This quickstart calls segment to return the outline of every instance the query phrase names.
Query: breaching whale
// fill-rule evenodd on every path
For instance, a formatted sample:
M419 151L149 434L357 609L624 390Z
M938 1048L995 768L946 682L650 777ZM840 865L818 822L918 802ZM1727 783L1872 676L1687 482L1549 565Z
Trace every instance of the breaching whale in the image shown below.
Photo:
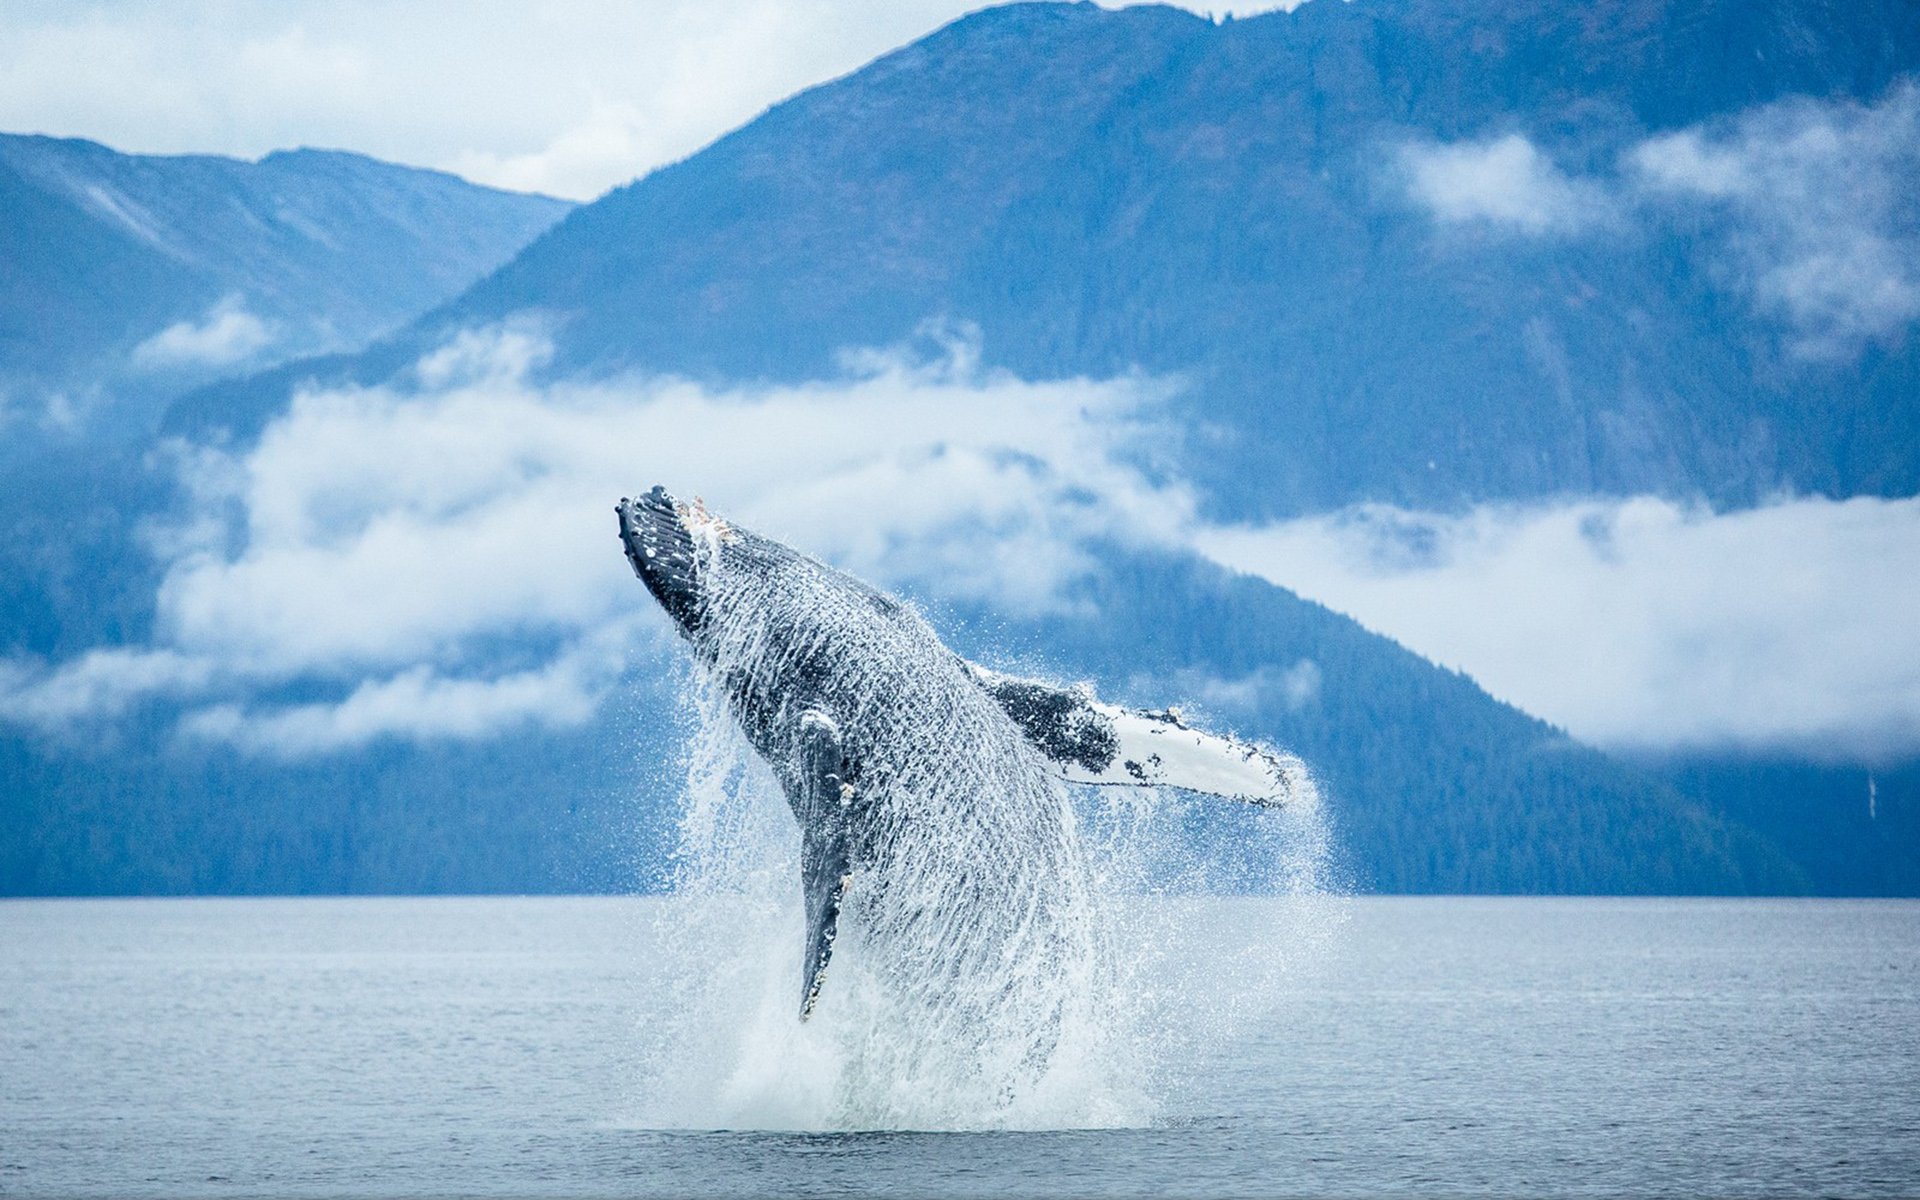
M631 566L717 685L751 746L771 767L799 824L805 925L799 1012L804 1020L816 1006L835 942L843 900L858 875L870 889L869 910L914 933L901 941L945 945L953 956L964 953L944 905L897 883L932 858L944 898L994 898L1023 910L1010 936L1047 937L1035 915L1061 894L1086 886L1069 846L1072 819L1059 780L1082 784L1167 786L1265 806L1281 806L1312 791L1306 768L1296 756L1191 727L1177 710L1141 711L1100 702L1088 685L1065 687L979 667L948 649L916 610L860 580L718 518L701 503L681 504L659 487L616 505L620 539ZM914 840L901 832L928 818L933 805L964 808L952 837ZM1029 880L992 879L995 859L1028 863ZM1009 842L1021 843L1018 857L992 853ZM948 960L936 974L965 968Z

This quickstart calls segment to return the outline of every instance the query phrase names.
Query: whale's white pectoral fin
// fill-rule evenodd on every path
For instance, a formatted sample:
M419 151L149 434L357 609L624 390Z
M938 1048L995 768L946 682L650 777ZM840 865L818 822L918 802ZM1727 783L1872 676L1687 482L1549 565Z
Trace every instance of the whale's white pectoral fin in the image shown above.
M964 664L969 675L997 700L1059 775L1074 782L1101 785L1166 786L1274 807L1313 795L1307 767L1296 756L1235 738L1209 733L1187 725L1178 710L1142 711L1101 703L1088 687L1062 688L1046 683L1002 675L971 663Z
M806 920L799 1015L806 1020L815 1006L833 950L840 906L851 880L851 844L848 818L854 790L843 780L847 772L838 729L826 715L811 711L802 715L798 732L798 775L789 785L789 799L801 829L801 880Z
M1167 786L1268 806L1282 805L1304 797L1308 778L1305 766L1297 757L1246 741L1202 731L1186 725L1177 710L1142 712L1094 702L1093 708L1111 722L1119 746L1112 762L1097 773L1078 763L1060 764L1063 777L1085 783Z

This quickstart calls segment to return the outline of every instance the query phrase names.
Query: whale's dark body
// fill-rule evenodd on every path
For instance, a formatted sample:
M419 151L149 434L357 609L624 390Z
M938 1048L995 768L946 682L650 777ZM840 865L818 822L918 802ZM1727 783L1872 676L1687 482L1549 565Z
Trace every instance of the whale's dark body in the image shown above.
M874 904L885 906L890 866L900 857L902 825L925 817L927 803L964 806L973 855L999 838L1020 841L1037 874L1071 876L1075 866L1061 847L1058 815L1016 800L1042 775L1089 783L1160 783L1265 804L1284 803L1309 785L1297 759L1189 729L1175 712L1139 713L1100 704L1088 690L1002 676L955 656L914 609L846 574L675 500L659 487L617 505L621 540L630 564L717 682L749 742L777 776L802 832L801 867L807 926L800 1015L812 1011L832 951L843 897L855 871L876 875ZM963 876L979 867L957 858L949 869Z

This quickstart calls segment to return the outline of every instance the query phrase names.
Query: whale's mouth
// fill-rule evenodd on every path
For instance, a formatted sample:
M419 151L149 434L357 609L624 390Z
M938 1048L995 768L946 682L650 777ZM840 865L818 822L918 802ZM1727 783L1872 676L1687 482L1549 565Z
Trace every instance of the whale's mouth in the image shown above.
M622 498L616 507L620 537L628 560L635 573L686 636L692 637L703 625L705 602L701 579L702 569L695 543L695 527L714 521L701 506L691 508L676 501L663 487L656 486L639 498Z

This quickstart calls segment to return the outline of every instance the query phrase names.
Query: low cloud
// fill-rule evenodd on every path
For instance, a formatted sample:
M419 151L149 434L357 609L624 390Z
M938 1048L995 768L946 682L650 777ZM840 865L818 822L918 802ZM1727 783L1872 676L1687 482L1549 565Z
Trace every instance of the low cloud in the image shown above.
M449 678L428 667L415 667L388 678L361 682L343 701L292 706L259 712L230 703L205 707L183 718L180 731L189 738L229 743L247 751L286 758L301 757L356 746L383 735L416 738L480 738L519 726L572 727L590 720L597 705L600 686L618 673L618 661L587 664L574 654L535 670L488 677Z
M1166 382L1140 378L1030 382L982 370L967 337L935 329L945 348L928 359L887 352L848 356L849 376L832 382L716 390L673 378L534 384L551 347L531 322L458 335L387 386L309 390L246 451L177 447L179 475L194 497L178 521L148 533L164 571L152 645L98 650L64 663L0 662L0 720L71 731L157 701L185 711L180 736L283 758L328 753L382 738L479 738L516 727L576 725L589 719L635 660L663 654L673 635L632 578L615 540L611 502L656 483L882 584L942 597L983 598L1009 613L1060 610L1078 578L1101 568L1089 546L1106 541L1190 549L1297 590L1482 681L1492 692L1601 746L1651 749L1764 748L1866 762L1920 754L1920 628L1905 615L1920 566L1920 500L1790 500L1721 516L1645 497L1437 515L1374 506L1259 528L1208 528L1191 491L1164 458ZM1304 659L1235 678L1180 677L1175 690L1226 717L1317 703L1321 667Z
M1920 87L1910 82L1895 87L1875 105L1796 98L1650 140L1628 156L1637 184L1655 199L1689 202L1725 214L1731 222L1730 271L1759 307L1784 318L1795 331L1791 349L1811 358L1850 358L1866 342L1898 335L1920 315L1920 119Z
M1873 104L1795 97L1641 141L1627 148L1615 169L1584 176L1569 175L1518 132L1483 140L1405 144L1397 152L1398 179L1408 194L1441 225L1483 227L1519 237L1565 237L1621 226L1630 219L1655 232L1679 231L1723 284L1748 296L1759 313L1784 325L1788 352L1812 360L1851 360L1870 342L1898 340L1920 316L1920 106L1920 85L1907 81Z
M135 365L144 369L166 369L184 367L228 366L248 360L276 340L273 326L248 310L242 297L228 296L213 306L200 320L175 323L139 344L131 354Z
M947 351L930 362L867 354L856 376L832 383L718 392L672 379L533 386L527 374L549 351L532 325L465 333L421 360L402 385L304 392L245 454L181 450L179 467L196 496L188 517L152 536L167 568L158 597L158 644L146 650L104 651L51 670L16 665L4 716L50 726L115 713L150 695L201 704L182 732L272 754L312 754L384 736L471 737L526 721L583 722L616 680L629 652L664 628L617 550L611 504L658 482L684 497L698 494L731 518L871 577L955 595L988 595L1009 611L1057 608L1065 584L1094 565L1080 547L1095 537L1170 543L1192 518L1193 498L1179 485L1153 482L1140 460L1156 445L1152 414L1166 387L1143 379L1030 383L978 370L965 337L946 334ZM504 676L478 670L490 645L550 645L545 662ZM289 709L245 701L250 689L297 680L338 697Z
M150 694L203 687L211 676L211 663L167 649L113 648L92 650L57 670L37 669L23 662L0 662L0 718L33 725L58 726L86 717L116 717Z
M1506 232L1536 237L1580 232L1611 219L1611 203L1603 186L1567 175L1526 137L1512 133L1489 140L1451 143L1415 143L1401 147L1398 158L1408 193L1440 222L1450 224L1481 224Z
M1630 749L1779 749L1825 758L1876 761L1920 754L1920 624L1910 620L1912 581L1920 577L1920 500L1791 500L1721 516L1643 497L1536 508L1483 508L1458 517L1372 506L1267 527L1213 530L1201 536L1202 549L1222 563L1265 577L1339 610L1442 664L1465 670L1498 696L1597 745Z

